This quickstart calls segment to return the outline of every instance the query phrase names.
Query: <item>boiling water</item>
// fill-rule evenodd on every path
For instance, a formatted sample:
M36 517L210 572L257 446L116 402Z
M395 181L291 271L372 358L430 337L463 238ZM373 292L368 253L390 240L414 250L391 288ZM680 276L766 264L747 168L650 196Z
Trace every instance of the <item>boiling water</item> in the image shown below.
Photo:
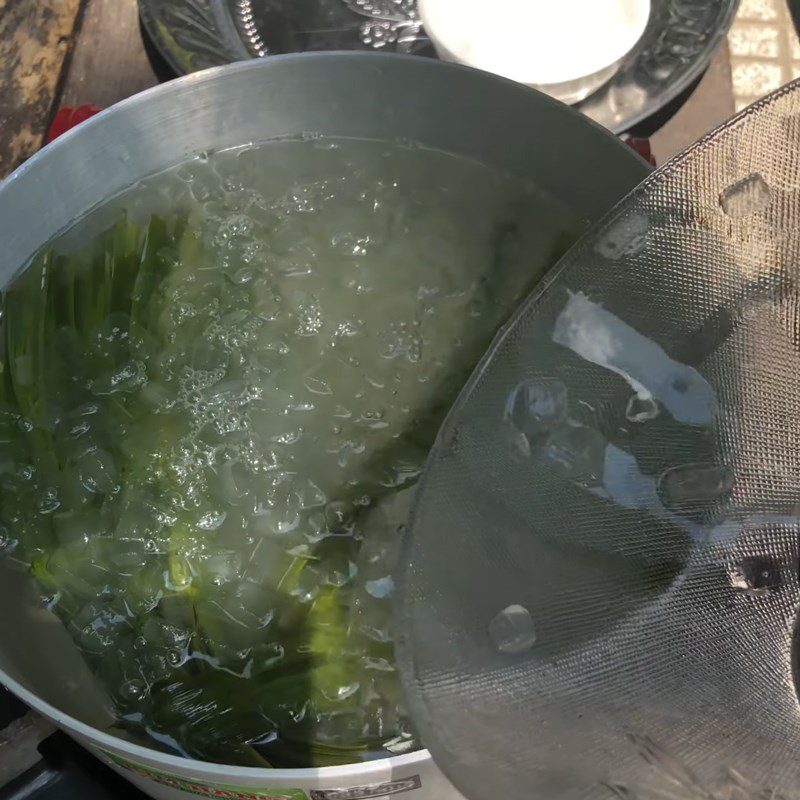
M303 766L343 763L416 748L395 674L391 628L392 574L413 488L443 416L500 324L582 229L582 223L535 186L482 165L418 147L308 137L203 156L146 181L91 214L37 258L6 292L1 430L5 448L0 489L3 545L9 556L30 565L48 607L64 622L91 669L113 697L118 729L152 746L203 759L252 765Z

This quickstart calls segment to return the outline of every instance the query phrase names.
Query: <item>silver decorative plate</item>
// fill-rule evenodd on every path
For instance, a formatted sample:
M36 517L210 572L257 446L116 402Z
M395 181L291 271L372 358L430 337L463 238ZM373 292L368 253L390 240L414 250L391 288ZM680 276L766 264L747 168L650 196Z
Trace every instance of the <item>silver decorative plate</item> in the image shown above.
M420 55L435 56L416 13L416 0L139 0L142 18L151 37L170 65L181 74L238 60L296 51L356 49L384 49ZM618 134L657 113L680 94L702 73L733 18L739 0L654 0L647 32L611 82L577 106L588 116Z

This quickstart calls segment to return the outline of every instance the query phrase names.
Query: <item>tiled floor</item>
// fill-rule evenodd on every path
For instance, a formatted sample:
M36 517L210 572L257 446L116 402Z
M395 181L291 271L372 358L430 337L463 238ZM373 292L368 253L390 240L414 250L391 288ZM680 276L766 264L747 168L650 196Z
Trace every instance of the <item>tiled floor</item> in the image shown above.
M705 77L691 98L675 117L653 137L651 143L659 165L729 118L732 114L796 77L800 78L800 43L794 29L785 0L741 0L737 17L729 34L727 45L718 50Z
M732 84L736 111L744 108L760 97L778 88L792 79L800 76L800 45L789 15L785 0L741 0L739 12L728 38L730 53Z

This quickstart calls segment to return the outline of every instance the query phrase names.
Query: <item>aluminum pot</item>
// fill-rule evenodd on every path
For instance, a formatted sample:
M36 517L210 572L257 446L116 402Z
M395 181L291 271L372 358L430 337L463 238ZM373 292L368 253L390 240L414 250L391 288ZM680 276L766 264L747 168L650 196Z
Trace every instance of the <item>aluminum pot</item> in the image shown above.
M382 54L320 53L284 56L231 65L188 76L140 94L104 112L49 145L0 184L0 239L3 245L0 285L5 285L44 243L96 206L143 178L203 152L311 132L335 136L412 141L525 174L589 222L598 219L644 178L650 168L623 143L576 112L539 93L487 74L426 59ZM106 732L113 722L106 696L94 682L62 626L46 609L23 598L34 590L26 571L7 559L0 565L0 680L24 700L153 797L174 800L192 795L287 800L342 800L403 794L407 800L456 800L460 797L433 763L427 751L343 767L290 770L240 768L183 759L140 746Z

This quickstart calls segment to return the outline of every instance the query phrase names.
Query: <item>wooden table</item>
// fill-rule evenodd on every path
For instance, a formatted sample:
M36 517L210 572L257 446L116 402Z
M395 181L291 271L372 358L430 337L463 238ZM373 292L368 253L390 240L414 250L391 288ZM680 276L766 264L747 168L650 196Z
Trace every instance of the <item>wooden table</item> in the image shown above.
M169 75L165 66L148 56L140 30L136 0L0 0L0 176L7 174L42 146L51 120L58 108L89 103L105 107L158 83Z
M90 103L105 107L170 77L169 70L143 41L139 24L136 0L0 0L0 177L10 172L42 146L50 123L58 108ZM734 112L727 47L722 47L699 87L677 115L650 140L659 164L729 117Z

